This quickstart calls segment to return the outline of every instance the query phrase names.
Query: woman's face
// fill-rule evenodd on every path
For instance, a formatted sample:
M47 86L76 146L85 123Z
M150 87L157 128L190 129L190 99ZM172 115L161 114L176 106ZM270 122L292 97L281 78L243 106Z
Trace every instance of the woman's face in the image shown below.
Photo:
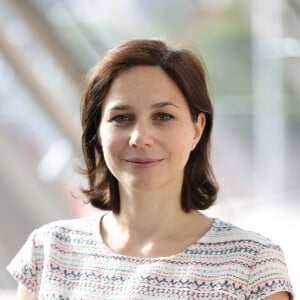
M194 145L196 145L200 138L205 125L205 115L200 113L197 122L192 122L188 105L180 90L172 80L161 68L154 66L136 66L123 72L113 81L109 91L102 105L102 117L99 128L99 135L105 161L109 169L123 187L127 189L145 191L167 187L169 188L182 186L184 168Z

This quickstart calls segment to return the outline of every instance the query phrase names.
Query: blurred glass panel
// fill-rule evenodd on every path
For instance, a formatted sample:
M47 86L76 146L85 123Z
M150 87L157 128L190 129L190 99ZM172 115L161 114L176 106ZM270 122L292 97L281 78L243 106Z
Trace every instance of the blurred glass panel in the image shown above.
M254 108L254 81L257 80L254 68L252 18L261 12L263 18L266 12L254 11L251 6L255 1L221 0L168 0L164 1L132 0L98 1L65 0L23 1L23 5L31 5L57 41L56 45L47 45L41 38L43 30L37 34L38 28L32 28L23 14L17 11L14 1L0 1L0 24L5 36L31 67L33 72L37 74L36 85L42 85L49 94L43 97L51 102L58 112L67 112L79 125L80 83L76 84L55 52L58 47L78 71L77 77L81 78L106 50L127 39L158 37L196 50L201 54L209 72L209 84L216 113L215 126L213 136L213 160L221 188L217 205L208 212L269 236L282 245L287 255L294 278L300 277L296 261L297 257L293 247L294 231L299 226L300 138L300 90L298 81L300 64L299 55L299 16L296 9L289 4L297 1L282 1L282 18L281 31L282 37L268 42L269 46L264 51L267 74L269 70L270 57L280 64L280 74L270 74L278 77L280 82L281 109L275 108L282 121L282 140L283 154L281 167L277 169L273 139L267 135L265 154L273 159L272 167L283 175L281 191L276 191L275 181L264 172L266 160L262 159L258 179L255 136L257 112ZM31 204L34 211L41 196L38 192L23 189L20 183L21 195L17 193L14 185L8 181L18 180L31 183L35 191L44 191L52 201L53 214L48 219L83 215L93 213L83 205L81 199L73 199L72 192L76 194L83 179L73 171L76 145L61 124L30 88L4 53L0 57L0 131L1 143L8 142L7 148L0 150L2 164L13 148L16 152L11 153L23 170L7 166L1 170L11 170L9 174L0 173L0 186L5 193L4 198L11 200L2 203L2 227L11 227L18 233L15 243L5 232L1 233L5 238L0 245L3 266L33 228L48 220L46 215L29 214ZM271 81L271 75L263 75L262 88L270 88L265 94L269 101L266 110L272 111L272 99L278 86L267 86ZM14 284L5 272L0 273L0 286L13 288ZM273 29L264 21L256 25L260 31L270 33ZM262 197L255 182L257 179L265 186L267 193ZM276 137L275 127L269 122L268 130ZM73 124L69 117L62 123ZM19 221L10 226L16 215ZM260 104L268 103L262 98ZM263 135L267 129L262 127Z

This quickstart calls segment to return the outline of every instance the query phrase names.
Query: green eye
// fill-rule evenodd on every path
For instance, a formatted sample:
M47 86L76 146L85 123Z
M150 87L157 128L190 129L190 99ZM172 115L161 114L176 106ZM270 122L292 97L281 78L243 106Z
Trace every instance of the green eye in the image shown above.
M174 118L172 115L165 113L160 113L156 115L155 119L161 121L168 121Z
M115 122L120 123L124 122L128 122L132 120L131 119L128 115L118 115L114 117L113 116L112 121Z

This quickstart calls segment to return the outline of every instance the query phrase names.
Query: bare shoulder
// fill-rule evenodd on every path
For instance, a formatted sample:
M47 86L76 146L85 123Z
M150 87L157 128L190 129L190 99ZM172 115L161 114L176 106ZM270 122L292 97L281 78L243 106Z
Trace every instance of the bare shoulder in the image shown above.
M291 299L291 298L287 292L281 292L274 294L266 298L268 300L287 300Z
M25 287L24 285L20 284L18 286L17 300L38 300L37 296L32 292Z

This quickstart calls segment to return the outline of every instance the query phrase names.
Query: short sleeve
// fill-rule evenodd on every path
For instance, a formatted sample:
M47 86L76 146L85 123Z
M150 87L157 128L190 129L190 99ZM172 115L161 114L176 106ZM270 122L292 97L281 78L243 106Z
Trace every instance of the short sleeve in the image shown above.
M39 289L40 281L40 275L43 268L43 263L41 258L42 251L41 246L37 245L36 236L37 231L33 231L30 235L25 243L20 250L7 267L8 272L20 283L21 283L27 288L34 293L37 294Z
M280 247L273 244L269 244L264 246L261 250L257 256L255 261L252 267L249 280L249 284L246 292L245 299L250 300L258 300L263 299L276 293L285 291L290 294L290 299L293 299L293 294L291 282L289 277L287 268L283 252Z

